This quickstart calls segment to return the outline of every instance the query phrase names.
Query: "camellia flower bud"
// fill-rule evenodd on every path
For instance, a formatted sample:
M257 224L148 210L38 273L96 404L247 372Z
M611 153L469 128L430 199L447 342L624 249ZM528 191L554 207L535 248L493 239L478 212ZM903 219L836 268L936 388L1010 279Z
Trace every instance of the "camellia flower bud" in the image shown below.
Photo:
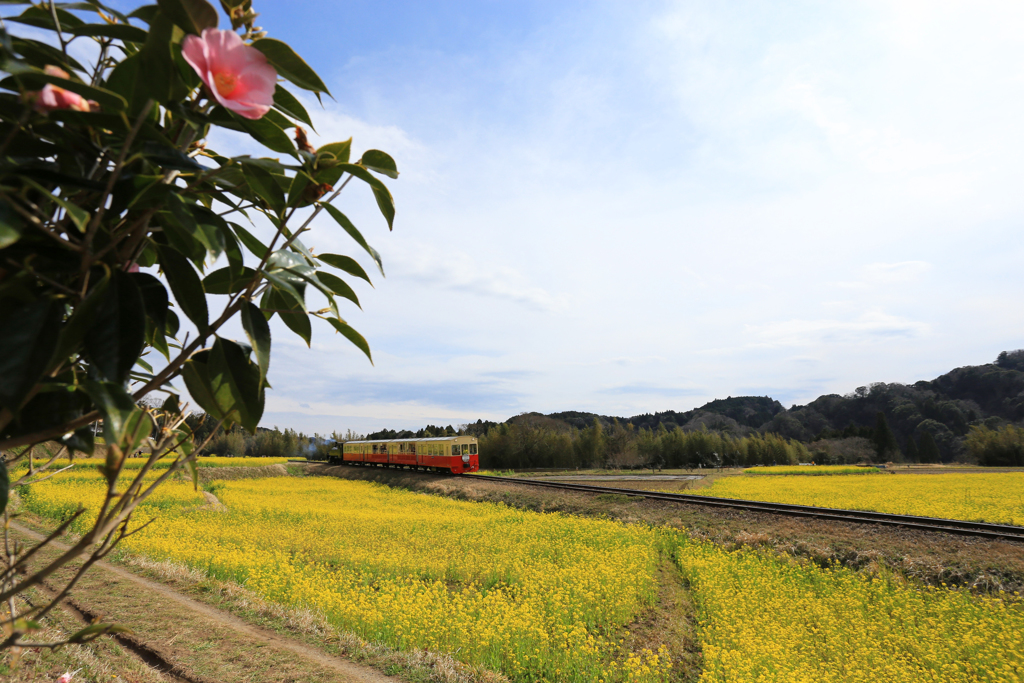
M246 118L259 119L272 107L277 75L276 70L268 64L262 52L244 43L239 35L231 31L208 28L203 31L201 36L190 35L185 38L182 45L182 56L195 69L214 98L224 107Z
M301 126L295 125L295 137L296 145L298 149L315 155L316 150L308 141L305 130Z
M43 113L55 110L68 109L83 112L97 111L100 107L96 102L86 99L78 94L48 83L39 91L30 92L25 94L25 101L31 104L36 111ZM44 70L45 74L69 80L69 74L61 68L51 65L47 65Z

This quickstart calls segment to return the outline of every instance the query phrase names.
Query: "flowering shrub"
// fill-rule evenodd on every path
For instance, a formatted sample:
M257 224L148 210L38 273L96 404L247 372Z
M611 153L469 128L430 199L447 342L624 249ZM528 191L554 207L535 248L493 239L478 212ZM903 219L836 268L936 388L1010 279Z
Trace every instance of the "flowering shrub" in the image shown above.
M198 405L215 418L254 429L262 413L271 340L267 320L275 314L309 344L312 316L325 320L369 356L369 345L341 316L337 298L359 303L346 277L370 278L351 256L315 253L304 244L313 216L325 210L380 267L379 255L332 201L351 177L370 185L389 227L395 212L390 192L373 173L397 177L394 160L375 149L350 162L351 139L312 148L299 125L313 125L308 113L284 82L318 95L329 94L321 79L291 48L254 27L250 0L222 0L231 28L220 30L218 12L203 0L164 0L126 14L98 3L32 6L4 23L50 29L61 49L9 33L0 33L0 63L9 76L0 81L0 198L0 450L57 438L73 449L92 451L89 424L102 417L108 443L123 445L126 427L144 418L134 403L152 391L169 391L168 382L181 375ZM205 140L217 127L247 134L275 154L274 158L226 157L207 147ZM66 49L73 40L96 41L96 64L81 65ZM266 245L236 220L260 217L277 228ZM247 345L219 336L227 320L241 316ZM164 356L165 366L158 371L140 357L150 347ZM178 338L182 314L197 328L187 340ZM325 303L310 313L306 294L315 290ZM224 304L218 315L209 307Z
M252 0L220 0L226 23L206 0L164 0L124 13L98 2L57 3L50 0L3 19L0 33L0 225L0 451L0 512L5 510L10 486L31 484L68 449L93 452L92 423L102 418L109 499L93 528L60 562L88 552L96 560L116 545L135 506L166 477L147 483L146 475L167 452L175 454L169 471L191 464L193 445L170 380L181 377L198 406L220 423L254 431L262 416L271 348L269 320L274 314L309 345L313 318L322 319L370 357L368 342L342 319L338 298L360 303L347 278L371 279L351 255L317 253L304 243L314 217L325 211L383 271L379 255L344 213L331 204L353 177L369 186L390 230L394 216L393 197L378 176L398 177L395 161L383 151L369 150L353 163L350 139L313 148L300 125L313 126L307 110L289 88L330 95L320 77L291 47L255 26ZM208 147L205 140L218 128L248 135L274 156L226 156ZM26 576L12 563L0 573L0 604L41 580L54 566ZM17 646L32 624L10 613L0 619L7 635L0 648ZM137 452L146 440L153 455L119 488L126 453ZM74 41L93 42L95 61L83 65L67 48ZM64 445L41 462L33 460L32 446L51 440ZM274 229L269 241L261 241L240 222L259 220ZM222 336L224 325L239 317L246 343ZM17 35L19 25L50 32L49 42ZM160 410L138 404L154 390L167 395ZM12 484L6 465L29 460L25 474ZM151 350L164 358L153 366L142 357ZM181 315L195 330L182 335ZM309 305L310 291L321 300Z

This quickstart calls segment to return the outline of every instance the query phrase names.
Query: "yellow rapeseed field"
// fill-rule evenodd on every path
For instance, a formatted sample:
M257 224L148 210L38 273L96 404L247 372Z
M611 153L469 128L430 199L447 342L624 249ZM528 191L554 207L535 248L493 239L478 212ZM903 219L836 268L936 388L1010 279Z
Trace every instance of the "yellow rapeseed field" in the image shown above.
M710 543L682 542L675 553L681 572L690 579L698 606L698 621L704 660L702 683L747 681L877 683L966 682L1018 683L1024 679L1024 608L1019 598L981 597L945 588L926 589L905 585L889 577L867 577L839 567L828 569L781 559L768 553L748 549L729 553Z
M692 492L701 495L836 508L870 510L898 514L1024 525L1024 472L1000 472L996 473L963 473L886 475L855 477L837 476L831 477L811 476L760 477L740 476L719 478L711 486Z
M743 474L760 475L860 475L880 473L880 469L873 467L839 466L768 466L743 469Z
M172 559L205 570L215 577L236 581L274 601L321 610L334 624L372 640L403 648L421 648L452 653L460 659L499 670L520 681L663 681L670 664L664 652L620 652L618 634L654 600L660 554L657 531L612 522L532 513L497 505L462 502L370 484L327 478L227 481L217 492L229 512L202 509L203 500L186 483L170 482L139 519L158 512L164 520L125 542L129 549L156 559ZM59 519L80 502L96 505L101 494L95 475L86 472L73 478L43 482L25 498L31 510Z
M656 599L658 565L671 558L693 589L704 668L701 681L896 681L1024 681L1024 612L1016 596L981 597L945 588L926 590L885 577L869 577L839 568L824 569L748 549L730 552L712 544L695 542L675 530L515 510L501 505L457 501L366 483L323 478L223 481L216 492L230 510L216 512L185 482L171 481L145 507L139 521L156 514L159 521L127 541L130 551L185 563L221 578L238 581L275 602L318 609L338 626L399 648L428 648L501 671L517 681L668 681L670 664L666 651L631 653L621 649L622 628L634 620ZM99 476L92 469L38 484L24 494L25 505L38 513L59 519L80 503L95 505L100 498Z
M290 458L260 457L199 457L196 461L198 467L254 467L288 463ZM84 469L106 464L105 458L95 457L78 457L73 460L61 457L51 465L49 471L53 471L73 463L77 469ZM125 460L124 470L140 469L145 463L147 459L142 457L137 458L130 457ZM157 461L154 466L155 470L167 469L176 456L170 455ZM22 460L18 464L19 471L27 468L27 461ZM44 458L36 457L35 462L37 466L45 462Z

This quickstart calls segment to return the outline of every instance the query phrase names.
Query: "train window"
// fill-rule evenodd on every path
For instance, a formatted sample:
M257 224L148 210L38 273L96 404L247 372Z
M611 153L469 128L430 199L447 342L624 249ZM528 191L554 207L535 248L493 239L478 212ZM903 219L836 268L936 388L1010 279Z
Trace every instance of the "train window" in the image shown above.
M414 455L416 454L416 445L417 444L413 443L409 445L410 450L409 452Z
M473 455L477 454L477 444L470 444L469 447L469 455Z
M455 456L461 455L460 446L458 445L453 445L451 451L452 449L452 455Z
M378 446L377 444L373 444L372 447L372 451L373 453L377 453L378 451Z

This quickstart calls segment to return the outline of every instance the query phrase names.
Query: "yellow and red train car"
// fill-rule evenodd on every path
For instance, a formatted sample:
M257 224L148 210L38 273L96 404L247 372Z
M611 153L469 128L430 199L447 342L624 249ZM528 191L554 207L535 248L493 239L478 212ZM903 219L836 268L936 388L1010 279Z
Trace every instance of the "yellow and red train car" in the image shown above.
M447 436L419 438L380 440L347 441L329 455L329 463L365 466L399 467L432 471L446 471L457 474L479 471L478 438L471 436Z

